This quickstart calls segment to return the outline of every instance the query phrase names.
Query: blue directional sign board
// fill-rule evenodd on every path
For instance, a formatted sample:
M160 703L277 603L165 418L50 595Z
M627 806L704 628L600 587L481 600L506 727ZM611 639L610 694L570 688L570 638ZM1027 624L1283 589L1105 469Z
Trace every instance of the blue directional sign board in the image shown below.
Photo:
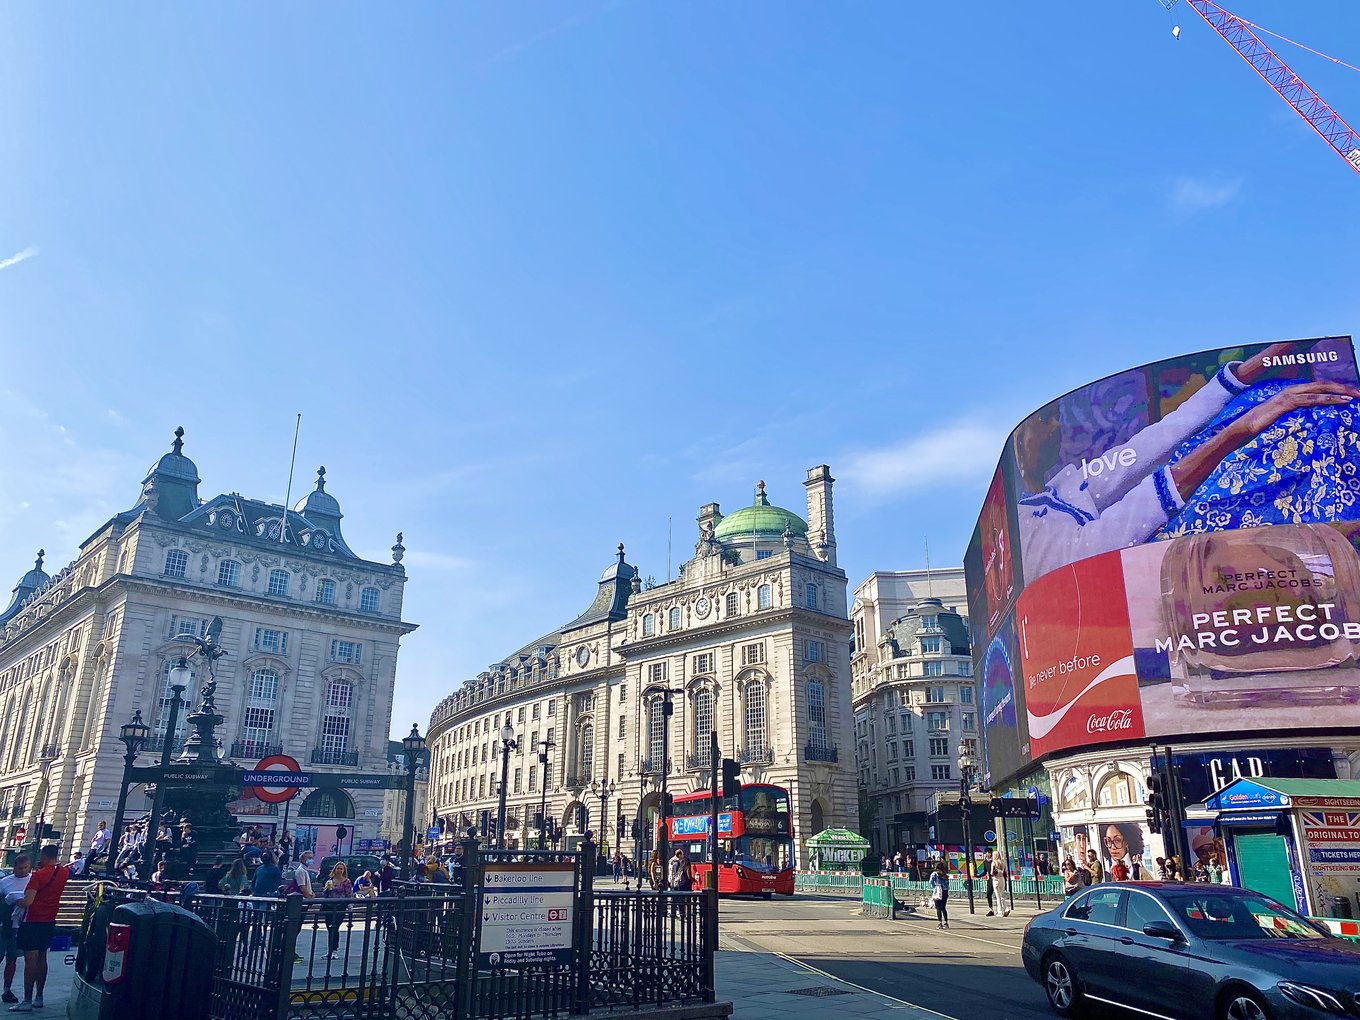
M676 817L672 819L672 831L674 836L689 835L703 835L709 831L710 815L702 816L688 816ZM719 834L730 834L732 829L732 814L726 812L718 814L718 824Z

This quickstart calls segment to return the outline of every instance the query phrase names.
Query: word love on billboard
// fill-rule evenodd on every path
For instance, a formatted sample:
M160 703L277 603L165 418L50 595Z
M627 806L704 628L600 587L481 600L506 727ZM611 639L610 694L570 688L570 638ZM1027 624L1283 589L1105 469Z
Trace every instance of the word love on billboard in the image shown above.
M1266 729L1277 732L1360 725L1360 388L1360 376L1349 336L1212 350L1142 366L1071 391L1035 412L1011 433L989 486L965 559L971 635L980 687L983 751L992 784L1020 775L1031 762L1068 748L1185 735Z

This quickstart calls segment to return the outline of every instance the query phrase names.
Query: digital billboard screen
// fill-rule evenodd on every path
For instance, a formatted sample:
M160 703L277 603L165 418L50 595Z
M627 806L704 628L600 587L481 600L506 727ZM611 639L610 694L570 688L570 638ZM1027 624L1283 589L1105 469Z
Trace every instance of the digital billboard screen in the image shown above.
M965 557L974 654L985 701L988 664L1011 681L1011 700L990 725L984 707L983 738L993 783L1015 774L1024 764L1069 748L1193 733L1360 725L1360 381L1350 338L1341 337L1215 350L1160 362L1105 378L1050 402L1015 428L1003 451ZM1014 653L998 658L997 642Z

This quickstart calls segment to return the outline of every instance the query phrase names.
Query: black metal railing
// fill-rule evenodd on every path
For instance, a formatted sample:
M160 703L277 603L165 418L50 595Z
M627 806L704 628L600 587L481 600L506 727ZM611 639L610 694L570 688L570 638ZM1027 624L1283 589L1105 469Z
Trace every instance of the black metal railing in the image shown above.
M232 758L261 758L272 755L283 754L283 748L281 744L247 740L234 742L231 746L230 754Z
M668 758L664 763L659 759L643 759L639 762L638 771L642 774L646 775L659 776L664 772L669 774L671 762Z
M828 746L812 743L805 744L804 755L806 761L838 762L838 745Z
M773 764L773 750L767 746L740 750L738 761L743 764Z
M337 766L358 766L358 751L338 751L321 748L314 748L311 753L310 760L311 764L321 764Z
M711 765L709 752L705 751L703 752L690 752L686 754L685 765L687 771L700 771L710 769Z
M567 774L564 785L569 789L575 789L582 788L589 785L592 780L593 776L592 772L586 771L585 772L569 773Z
M713 1003L713 957L717 935L716 892L596 892L593 888L594 846L587 842L579 853L480 850L468 841L460 876L467 886L397 883L393 896L370 899L240 897L148 891L144 883L93 883L88 895L76 972L97 985L105 943L104 928L117 905L149 897L177 901L204 920L217 936L210 1015L215 1020L517 1020ZM573 913L569 952L531 964L502 965L483 956L481 895L486 865L570 864Z
M41 747L39 754L39 759L55 760L61 756L61 749L59 745L53 744L46 744Z

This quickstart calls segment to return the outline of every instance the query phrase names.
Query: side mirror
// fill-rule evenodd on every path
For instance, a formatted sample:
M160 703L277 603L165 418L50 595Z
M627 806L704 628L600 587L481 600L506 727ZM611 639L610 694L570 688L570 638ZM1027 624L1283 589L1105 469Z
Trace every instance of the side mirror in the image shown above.
M1143 934L1149 937L1165 939L1174 942L1184 941L1183 935L1174 925L1166 921L1154 921L1144 925Z

